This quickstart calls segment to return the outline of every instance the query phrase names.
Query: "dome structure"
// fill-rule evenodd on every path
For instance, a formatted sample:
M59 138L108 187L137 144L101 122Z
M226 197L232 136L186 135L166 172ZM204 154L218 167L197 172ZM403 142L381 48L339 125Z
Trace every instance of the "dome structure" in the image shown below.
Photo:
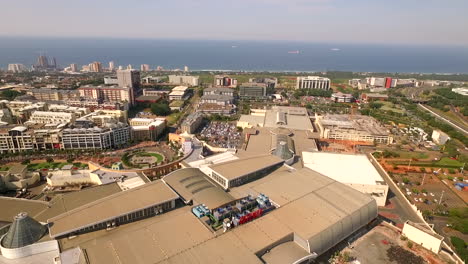
M10 227L8 231L1 241L1 246L5 248L9 248L11 249L15 248L19 248L33 244L40 240L47 232L47 227L38 222L32 218L27 215L29 214L22 212L15 216L14 220Z

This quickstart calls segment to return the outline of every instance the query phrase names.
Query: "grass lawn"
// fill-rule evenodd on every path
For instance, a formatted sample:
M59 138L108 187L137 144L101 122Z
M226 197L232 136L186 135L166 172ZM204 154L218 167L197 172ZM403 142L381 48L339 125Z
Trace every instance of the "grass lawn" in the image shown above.
M459 160L454 160L447 157L445 157L435 163L437 165L443 166L447 166L462 167L463 165L464 164L458 161Z
M400 151L396 151L400 156L400 158L411 159L413 158L418 159L426 159L430 157L425 153L419 152L410 152Z
M383 105L381 109L385 111L390 111L398 113L404 113L404 110L397 108L396 108L394 104L390 102L380 102L384 104Z
M53 162L51 163L45 162L41 163L32 163L27 166L28 170L32 171L46 169L54 169L59 168L60 170L63 166L68 165L72 165L82 169L88 166L85 164L80 163L76 163L58 162Z
M165 158L160 154L156 153L142 152L143 153L139 153L135 155L142 157L148 156L152 156L156 158L158 160L155 162L159 162L163 160Z
M0 171L8 171L9 169L9 167L7 166L2 166L4 167L0 167Z
M183 113L181 112L176 112L174 113L173 113L168 116L167 115L168 124L171 125L175 124L180 118L181 117Z

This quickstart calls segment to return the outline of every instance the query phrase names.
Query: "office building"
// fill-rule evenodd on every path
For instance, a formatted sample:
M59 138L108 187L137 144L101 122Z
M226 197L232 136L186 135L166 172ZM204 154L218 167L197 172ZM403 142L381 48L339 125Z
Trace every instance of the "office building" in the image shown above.
M10 72L14 73L18 73L26 71L26 67L22 64L14 63L16 64L8 64L8 69L6 69Z
M141 72L146 72L150 71L150 66L147 64L141 64L140 68Z
M219 95L223 95L234 96L234 89L222 87L211 87L213 88L209 88L203 89L203 95L212 95L216 94Z
M222 87L226 87L235 88L237 85L237 79L229 77L230 76L220 75L216 75L214 78L214 86Z
M196 86L200 85L199 84L199 77L197 76L192 76L174 75L169 75L168 78L169 78L169 82L170 84L179 85Z
M203 95L201 98L200 103L203 104L207 103L210 104L215 104L223 106L229 105L233 104L234 100L234 97L228 95L214 94L209 94L207 95Z
M354 101L354 98L352 94L346 94L339 92L335 93L333 93L331 97L332 101L342 103L350 103Z
M99 62L93 62L89 64L89 71L92 72L101 72L103 71L102 66L103 65Z
M166 127L166 122L165 118L157 118L153 119L149 118L133 118L128 120L131 127L132 139L139 141L145 141L149 140L153 141L157 139L162 133Z
M393 142L393 138L390 132L376 120L370 116L356 115L342 115L329 114L322 116L316 116L315 123L320 132L320 137L326 139L330 139L351 141L374 142L372 143L390 144Z
M297 77L296 88L297 89L315 89L326 90L330 90L331 86L331 82L329 78L320 77L316 76L309 76L305 77Z
M170 101L177 100L186 100L189 95L188 92L188 87L186 86L177 86L176 88L175 86L169 94L169 99Z
M244 84L240 85L239 92L239 96L242 98L263 99L267 99L273 92L273 89L269 88L267 84L263 83L242 83Z
M275 89L275 88L278 84L278 80L277 78L269 77L265 77L263 78L249 78L249 83L262 83L267 84L267 87L271 89Z
M130 139L130 127L122 123L115 124L107 124L102 127L78 128L67 128L62 130L62 149L107 149L120 147L128 143Z
M196 112L191 114L182 122L181 127L182 133L194 134L198 128L199 128L203 121L203 114L199 112Z

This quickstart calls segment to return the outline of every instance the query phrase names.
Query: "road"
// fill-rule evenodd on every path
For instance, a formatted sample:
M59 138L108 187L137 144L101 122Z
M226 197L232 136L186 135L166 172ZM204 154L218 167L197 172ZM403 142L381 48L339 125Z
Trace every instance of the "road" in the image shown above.
M397 186L387 175L377 164L376 169L388 185L391 192L394 196L392 198L390 193L389 196L389 201L395 205L396 210L395 210L398 214L402 222L409 220L413 222L420 223L423 221L414 211L410 206L408 201L400 191ZM370 152L367 152L368 157L373 163L375 162L372 158ZM382 211L388 211L383 209Z
M461 132L462 132L468 135L468 131L460 126L449 120L436 113L425 106L421 104L418 104L418 106L430 113L432 115L445 122Z

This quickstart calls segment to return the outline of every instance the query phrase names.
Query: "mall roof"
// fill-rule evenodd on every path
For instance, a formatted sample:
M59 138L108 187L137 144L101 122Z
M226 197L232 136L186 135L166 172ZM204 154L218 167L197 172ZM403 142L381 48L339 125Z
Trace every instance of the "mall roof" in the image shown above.
M335 180L343 183L364 184L368 185L385 184L385 182L369 159L364 155L344 154L320 152L303 152L302 154L304 166L320 173Z
M159 204L179 198L180 197L163 182L158 180L153 182L125 191L114 194L79 207L47 220L48 223L53 223L50 228L50 235L53 237L64 235L87 226L93 225L101 222L127 213Z
M204 204L209 208L215 208L223 204L233 201L234 199L231 195L227 193L217 185L208 180L204 174L198 168L187 168L175 171L163 177L163 181L169 185L175 192L177 192L186 203L194 200L194 204Z
M252 157L239 159L221 163L210 166L211 169L220 175L229 180L235 179L246 175L275 165L284 162L281 158L269 154Z

